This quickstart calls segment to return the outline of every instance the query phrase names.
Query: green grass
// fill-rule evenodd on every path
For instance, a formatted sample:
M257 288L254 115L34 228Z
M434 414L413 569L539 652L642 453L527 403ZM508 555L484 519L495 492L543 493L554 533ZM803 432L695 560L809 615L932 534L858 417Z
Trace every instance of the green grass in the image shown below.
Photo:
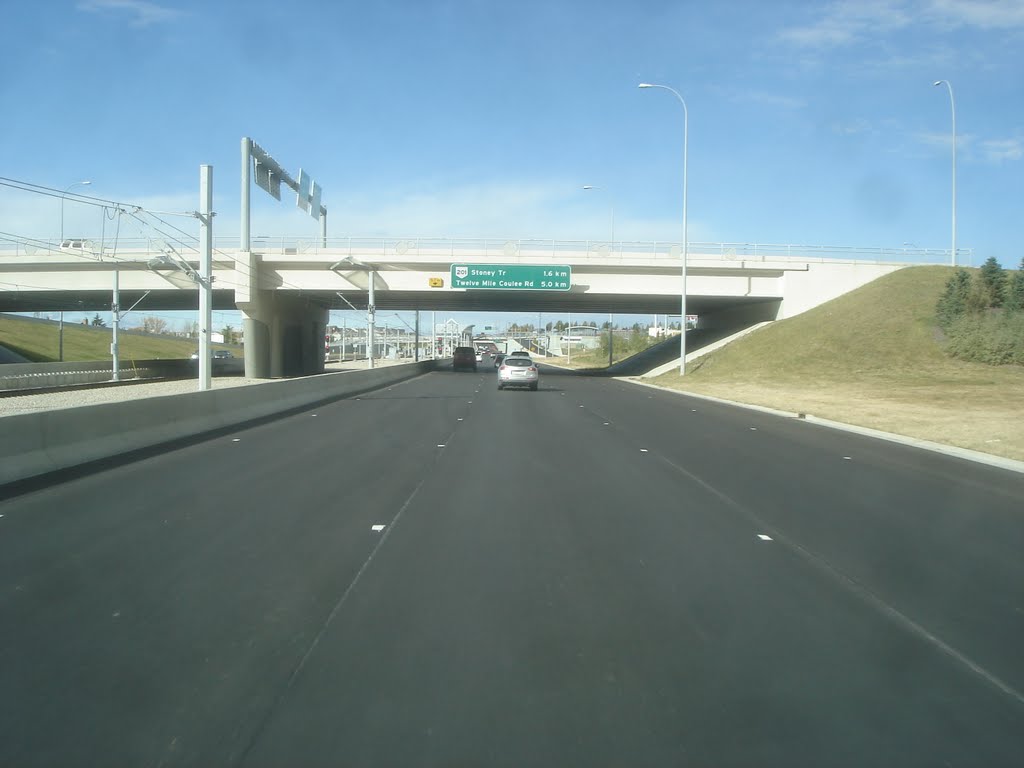
M843 421L1024 460L1024 427L1019 415L1024 396L1024 365L993 366L952 359L943 349L944 338L935 321L935 304L953 270L949 267L913 267L897 271L801 315L772 324L690 363L685 378L672 371L654 379L659 385Z
M0 344L33 362L54 362L59 360L58 324L38 322L15 315L0 314ZM119 349L122 359L175 359L188 358L196 348L196 341L158 335L137 335L133 333L121 333L119 337ZM64 323L64 361L84 361L105 360L110 358L111 329ZM238 346L214 344L214 348L240 350Z

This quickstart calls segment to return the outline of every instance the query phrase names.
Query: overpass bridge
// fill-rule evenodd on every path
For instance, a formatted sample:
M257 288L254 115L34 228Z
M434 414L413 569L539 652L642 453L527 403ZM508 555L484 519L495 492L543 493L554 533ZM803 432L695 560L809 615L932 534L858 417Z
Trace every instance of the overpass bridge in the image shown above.
M214 308L243 312L247 374L264 377L322 371L322 340L330 309L366 308L372 279L377 308L399 310L672 314L679 313L682 257L678 243L615 243L578 241L411 238L351 238L319 240L256 237L246 252L219 239L213 255ZM695 243L688 250L687 307L705 329L723 329L794 316L893 271L914 264L944 262L944 251ZM163 241L122 240L113 245L84 240L31 249L20 246L0 250L0 311L101 311L110 309L113 272L118 273L122 309L140 301L139 310L193 310L199 305L196 284L189 274L198 271L197 248L176 243L173 252ZM465 290L449 285L452 264L568 265L572 271L570 290Z

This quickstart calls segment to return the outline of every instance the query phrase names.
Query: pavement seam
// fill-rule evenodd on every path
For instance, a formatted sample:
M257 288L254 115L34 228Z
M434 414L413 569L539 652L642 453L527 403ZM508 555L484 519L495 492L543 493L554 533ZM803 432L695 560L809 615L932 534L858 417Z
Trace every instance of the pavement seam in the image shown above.
M263 733L286 694L290 691L330 626L397 525L402 516L417 496L425 483L433 476L433 472L427 471L383 530L366 559L340 597L317 632L306 651L290 675L284 687L276 696L264 715L256 726L247 744L233 764L242 765ZM449 445L455 434L454 428L444 444ZM434 457L432 464L436 464L441 452Z
M615 377L614 380L658 390L669 393L737 407L815 424L817 425L909 446L1019 473L1024 475L1024 462L981 452L861 426L826 419L808 414L793 412L670 388L637 380L631 377Z

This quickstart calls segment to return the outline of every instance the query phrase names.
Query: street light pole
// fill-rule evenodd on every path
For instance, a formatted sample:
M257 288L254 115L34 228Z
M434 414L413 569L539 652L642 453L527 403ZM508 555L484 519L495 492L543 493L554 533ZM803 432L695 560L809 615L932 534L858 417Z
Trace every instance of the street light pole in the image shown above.
M604 191L608 194L610 210L610 229L611 239L610 241L613 248L615 240L614 225L615 218L614 211L614 202L610 192L606 189L602 187L593 185L585 185L581 188L584 190L597 190Z
M683 178L682 238L681 296L680 371L681 376L685 375L686 349L686 327L687 323L686 294L688 245L687 240L687 164L688 142L688 111L686 103L682 96L673 88L663 85L644 83L639 83L638 88L658 88L672 92L682 105L684 114Z
M66 194L74 187L79 185L86 186L91 185L91 180L84 180L73 183L63 190L61 195L60 210L60 239L62 243L64 239L64 203Z
M939 80L932 83L935 87L945 84L949 93L951 106L952 124L952 229L951 260L952 266L956 266L957 253L956 248L956 131L955 104L952 86L948 80Z

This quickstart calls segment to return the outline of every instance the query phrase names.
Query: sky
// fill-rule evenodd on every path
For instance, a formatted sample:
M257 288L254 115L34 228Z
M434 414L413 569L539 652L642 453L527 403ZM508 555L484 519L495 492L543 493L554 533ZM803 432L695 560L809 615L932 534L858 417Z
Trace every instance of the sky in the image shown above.
M272 0L0 0L6 61L0 71L0 176L60 189L83 179L92 183L74 191L168 212L198 209L199 165L214 165L215 236L238 237L240 138L249 135L295 175L301 167L322 186L331 236L609 239L642 241L681 239L684 108L667 90L636 88L641 81L671 86L683 96L688 110L688 241L949 249L951 236L951 103L944 79L954 88L957 129L957 244L975 265L994 255L1007 269L1019 266L1024 250L1024 0L657 1L348 0L291 2ZM0 232L55 239L60 231L57 201L0 186ZM253 189L253 235L316 235L318 225L285 197L280 203ZM95 237L104 227L96 208L65 205L65 233Z

